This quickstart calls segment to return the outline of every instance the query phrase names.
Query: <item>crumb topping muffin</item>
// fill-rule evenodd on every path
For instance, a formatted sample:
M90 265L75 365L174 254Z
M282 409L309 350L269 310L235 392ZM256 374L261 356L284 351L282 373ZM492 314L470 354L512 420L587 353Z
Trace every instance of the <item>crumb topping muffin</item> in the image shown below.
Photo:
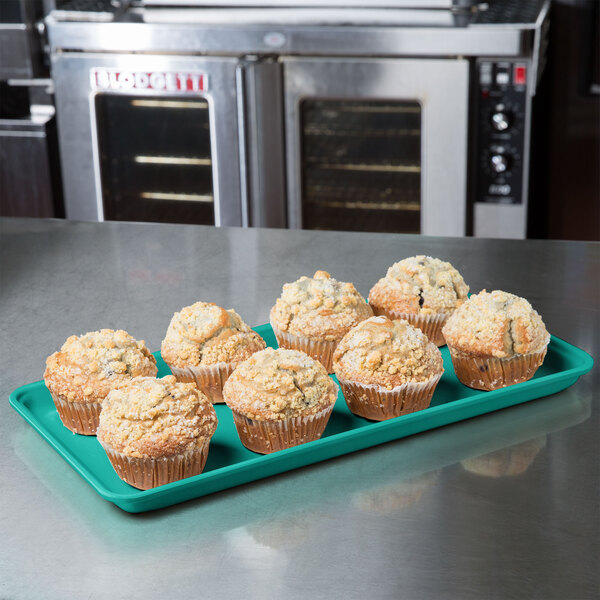
M51 392L66 401L91 403L102 402L112 388L132 378L142 376L155 376L157 372L156 361L143 342L137 340L123 330L102 329L94 332L89 332L81 336L70 336L59 351L47 358L44 380Z
M385 277L381 279L374 285L369 294L369 301L374 307L379 307L401 313L426 314L451 313L466 300L469 289L459 272L449 263L436 258L422 255L418 255L397 262L389 268Z
M320 363L302 352L293 350L269 348L255 354L240 365L229 378L225 384L223 392L225 401L232 410L242 413L248 418L258 420L281 420L315 414L334 404L337 396L337 386Z
M340 380L347 380L368 385L375 384L388 389L392 389L409 382L423 382L440 375L443 370L443 362L441 354L437 348L422 331L403 320L391 320L384 316L379 316L367 319L354 328L342 339L334 355L334 366L336 374Z
M100 417L100 423L97 434L99 442L110 446L113 450L136 458L153 458L169 456L200 448L212 437L217 425L217 417L212 405L206 397L193 383L177 383L175 377L168 376L161 379L146 377L136 379L114 390L107 396Z
M449 345L461 351L476 355L505 358L539 352L547 346L550 336L540 316L526 299L498 290L488 292L484 290L478 294L471 296L448 320L443 329L443 333Z
M350 329L373 314L372 310L352 284L335 280L326 271L317 271L312 278L304 276L292 283L284 284L281 297L277 301L270 314L271 323L280 330L293 335L330 341L338 341Z
M243 361L255 352L264 349L266 345L263 339L246 324L234 310L226 310L213 303L197 302L190 306L184 307L181 311L174 313L161 347L162 358L171 366L182 367L213 365L217 363L235 363Z

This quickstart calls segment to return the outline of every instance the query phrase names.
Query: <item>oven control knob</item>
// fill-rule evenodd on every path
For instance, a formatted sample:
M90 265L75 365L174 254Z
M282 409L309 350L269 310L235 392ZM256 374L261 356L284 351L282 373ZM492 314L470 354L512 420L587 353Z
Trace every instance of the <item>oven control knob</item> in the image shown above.
M507 171L509 167L509 160L507 156L499 153L491 154L490 161L491 167L494 172L498 174L501 174Z
M510 127L511 123L511 116L509 112L502 110L498 110L493 113L491 118L492 126L496 131L501 132L506 131Z

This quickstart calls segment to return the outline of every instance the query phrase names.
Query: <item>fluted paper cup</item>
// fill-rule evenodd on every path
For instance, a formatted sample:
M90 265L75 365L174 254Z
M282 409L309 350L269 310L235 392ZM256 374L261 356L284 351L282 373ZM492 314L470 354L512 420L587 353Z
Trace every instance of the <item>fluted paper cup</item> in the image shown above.
M333 373L333 355L337 346L339 341L316 340L302 336L298 336L282 331L271 322L271 326L276 337L279 347L282 348L302 351L321 363L325 368L329 374Z
M75 433L86 435L95 435L99 424L99 418L102 407L102 404L98 402L74 402L63 399L60 395L51 392L51 395L63 425Z
M180 367L170 366L172 373L179 382L190 382L195 383L200 390L206 395L213 404L224 403L222 391L223 386L230 375L235 369L238 363L215 363L214 365L189 367L182 368Z
M407 321L412 325L418 328L426 334L430 341L439 347L446 344L442 331L443 326L451 315L451 313L423 314L406 313L383 309L375 306L371 304L375 315L380 316L386 316L392 320L396 320L403 319Z
M287 419L261 421L249 418L240 412L232 410L233 418L242 444L252 451L263 454L267 454L319 439L324 431L333 409L334 403L321 411L312 415L294 417Z
M389 390L376 384L363 384L338 378L345 399L350 411L359 416L378 421L382 421L428 408L430 404L434 391L441 377L441 373L424 382L412 382L406 383Z
M203 470L207 461L210 439L200 448L190 450L184 453L171 456L155 458L141 458L131 457L115 450L110 446L100 441L114 469L119 477L127 483L139 489L145 490L200 474Z
M488 356L479 356L462 351L449 345L449 349L453 365L457 378L465 385L472 388L489 391L505 387L526 381L532 378L537 370L543 363L547 350L547 346L541 351L524 355L518 355L508 358L499 358Z

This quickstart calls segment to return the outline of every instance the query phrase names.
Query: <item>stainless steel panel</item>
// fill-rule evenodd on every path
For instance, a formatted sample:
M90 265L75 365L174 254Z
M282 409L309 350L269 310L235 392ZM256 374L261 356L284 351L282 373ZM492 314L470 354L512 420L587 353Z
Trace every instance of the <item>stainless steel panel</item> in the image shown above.
M476 196L473 202L473 235L477 237L523 239L527 238L527 221L529 209L529 189L532 99L537 83L534 73L532 62L525 60L521 63L527 67L527 89L524 100L523 140L522 144L510 142L509 147L516 152L522 161L521 171L522 175L519 184L520 190L520 205L497 204L477 201L482 200L481 196ZM473 156L475 169L481 168L478 156ZM486 150L485 146L479 149L479 153Z
M90 71L94 68L106 68L124 71L176 71L188 72L199 71L208 74L209 90L198 95L207 99L210 105L211 123L211 142L216 225L240 225L242 221L240 198L240 184L236 108L235 72L237 59L195 58L159 56L137 56L78 54L58 54L52 60L53 76L56 82L56 101L65 195L66 213L68 218L82 220L103 220L98 160L95 155L97 148L93 107L93 98L96 92L90 89ZM147 93L149 97L161 97L158 92ZM175 92L164 92L171 97ZM136 96L141 91L135 90Z
M245 27L260 25L271 27L281 26L334 25L369 26L373 25L413 27L453 27L459 18L453 12L427 9L419 10L391 10L372 6L368 8L353 8L349 9L310 7L243 9L204 8L192 9L156 9L145 11L143 15L145 23L177 23L190 22L206 24L236 25Z
M190 7L196 6L247 7L267 6L282 7L287 5L293 7L299 5L317 7L323 6L328 7L335 6L344 8L351 7L363 7L365 4L364 0L302 0L300 4L297 0L143 0L143 4L149 7L153 6ZM374 7L397 8L451 8L454 4L453 0L375 0L370 4Z
M152 24L129 22L95 24L58 22L50 17L47 21L49 41L52 52L62 49L74 49L87 51L136 52L158 52L244 55L266 53L344 56L479 56L483 55L516 56L529 52L530 42L518 28L489 26L453 28L425 27L359 27L353 29L350 36L346 26L277 26L269 25L238 28L223 24L182 23Z
M36 120L0 119L0 214L4 216L35 217L52 217L59 216L56 211L48 144L47 129L49 118Z
M432 235L464 235L466 202L468 62L463 60L339 60L284 58L288 194L288 221L291 228L302 228L300 167L301 155L300 140L299 103L304 98L341 98L375 100L417 100L422 107L421 200L421 233Z
M13 77L24 77L28 78L33 76L33 69L29 41L29 33L25 24L0 24L0 79L4 80Z
M42 0L0 0L0 79L17 78L26 78L44 76L46 71L41 45L41 38L38 28L38 21L43 18L44 8Z
M497 238L524 239L526 236L526 226L527 204L515 205L508 205L484 203L474 203L474 237Z
M251 226L268 227L286 227L284 136L284 122L282 100L282 81L281 64L268 60L266 61L250 61L240 67L240 82L243 88L241 93L243 120L242 126L244 142L241 146L242 150L242 166L246 165L244 182L247 196L247 224Z

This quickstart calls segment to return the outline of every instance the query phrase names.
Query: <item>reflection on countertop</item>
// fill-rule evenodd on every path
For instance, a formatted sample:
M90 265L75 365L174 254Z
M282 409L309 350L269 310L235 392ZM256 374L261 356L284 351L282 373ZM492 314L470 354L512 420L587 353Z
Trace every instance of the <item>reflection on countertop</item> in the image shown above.
M183 539L217 539L228 531L245 527L257 543L281 549L302 543L319 529L319 520L347 505L349 501L359 511L382 515L402 511L420 502L435 485L442 471L459 463L469 471L496 477L523 473L545 446L547 436L585 421L591 413L591 389L583 383L576 393L570 389L558 394L436 430L328 461L319 467L308 467L161 510L137 515L127 514L100 498L91 519L88 496L96 493L66 466L58 455L43 452L46 443L30 429L23 430L15 439L15 452L27 468L41 480L52 495L68 506L73 519L91 540L105 544L125 558L135 549L136 556L154 552L157 545L166 548L179 546ZM240 502L241 497L247 497L249 502Z

